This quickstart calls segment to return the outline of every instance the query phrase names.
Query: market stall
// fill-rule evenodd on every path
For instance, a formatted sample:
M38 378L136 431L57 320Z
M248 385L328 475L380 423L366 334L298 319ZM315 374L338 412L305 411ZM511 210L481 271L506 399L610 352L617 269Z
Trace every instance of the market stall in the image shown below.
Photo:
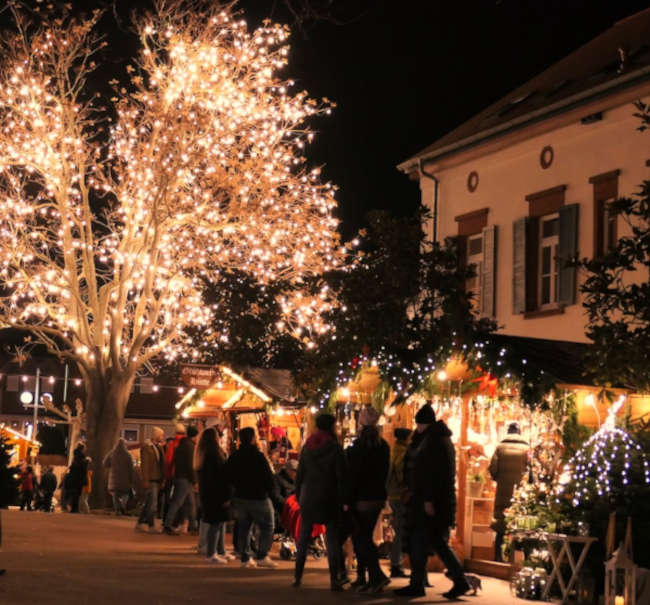
M9 466L17 466L21 460L31 461L35 460L41 445L39 442L26 435L21 434L4 423L0 423L0 432L7 441L9 445L13 447Z
M274 397L263 388L225 365L217 366L192 366L191 371L185 371L183 377L190 389L176 405L180 417L187 420L195 420L201 427L218 425L222 433L222 444L226 451L231 451L240 430L245 427L253 427L257 433L262 449L268 453L277 446L281 459L285 459L290 450L298 450L302 443L305 423L309 412L303 405Z

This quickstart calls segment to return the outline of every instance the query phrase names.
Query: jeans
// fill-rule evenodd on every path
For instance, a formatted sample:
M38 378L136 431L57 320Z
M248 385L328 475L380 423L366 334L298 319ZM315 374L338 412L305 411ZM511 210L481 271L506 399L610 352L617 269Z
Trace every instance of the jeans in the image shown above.
M152 527L154 526L154 520L157 514L158 500L158 496L160 488L160 481L150 481L149 485L146 489L144 503L142 510L139 517L138 523L141 524L145 523Z
M326 535L328 564L331 583L334 584L338 581L338 577L342 566L341 557L341 549L338 523L334 521L329 521L326 525ZM308 518L302 516L300 532L298 540L296 557L295 572L295 576L296 580L300 581L302 577L306 560L308 546L312 538L312 530L315 523Z
M53 492L45 492L43 498L43 510L46 512L52 512L52 506Z
M378 552L375 544L373 538L374 529L383 506L381 505L368 510L355 510L353 514L357 524L357 531L353 533L352 537L359 569L363 569L368 571L369 579L369 583L374 586L386 578L379 565Z
M225 551L223 541L223 537L225 533L225 522L209 523L202 522L203 525L207 526L206 539L206 554L207 558L211 558L217 551L219 555L224 555ZM221 546L221 551L219 551L219 546Z
M66 500L70 505L70 513L79 513L79 500L82 492L78 489L66 489Z
M200 519L199 524L199 532L198 547L199 551L204 550L207 552L208 542L208 532L210 524ZM226 522L220 522L223 524L223 528L217 532L216 541L216 552L221 556L225 555L225 544Z
M404 504L399 500L390 500L390 506L394 515L393 527L394 531L394 535L390 555L390 559L391 567L401 567L403 554L402 551L402 542L404 518Z
M253 521L259 527L260 533L259 542L257 552L257 558L261 560L266 557L272 545L274 526L274 512L272 502L268 497L262 500L240 499L234 499L233 503L236 512L238 523L238 550L241 556L241 561L244 563L248 561L250 557L250 531Z
M88 501L89 492L82 490L82 491L79 497L78 505L80 513L86 514L90 514L90 509Z
M192 482L184 478L178 478L174 480L173 490L173 494L165 520L164 527L170 530L173 525L178 512L182 507L185 510L189 521L189 530L193 532L196 528L196 511L195 500Z
M116 514L120 514L124 515L126 514L129 492L127 491L112 491L113 504L114 508ZM74 511L75 506L73 503L73 510L70 512L78 512L78 503L79 497L77 497L77 507Z
M436 553L447 569L448 574L454 583L461 582L464 577L463 569L457 557L448 545L449 535L449 528L432 528L430 519L423 512L419 514L410 536L410 555L412 571L410 581L411 585L418 588L424 588L426 576L426 563L431 549Z
M23 490L21 493L21 499L20 510L25 510L32 511L32 505L33 491L29 490Z

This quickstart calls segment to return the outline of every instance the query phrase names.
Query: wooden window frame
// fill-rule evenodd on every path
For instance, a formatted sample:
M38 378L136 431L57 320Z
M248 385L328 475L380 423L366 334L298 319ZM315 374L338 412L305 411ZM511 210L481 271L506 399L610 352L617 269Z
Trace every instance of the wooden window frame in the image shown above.
M590 177L587 181L593 185L593 244L594 248L593 252L594 258L600 258L607 252L606 245L605 221L608 204L613 200L618 199L618 181L620 174L620 168ZM615 219L613 234L614 241L618 240L618 233L617 220ZM607 248L611 247L612 243L607 241Z

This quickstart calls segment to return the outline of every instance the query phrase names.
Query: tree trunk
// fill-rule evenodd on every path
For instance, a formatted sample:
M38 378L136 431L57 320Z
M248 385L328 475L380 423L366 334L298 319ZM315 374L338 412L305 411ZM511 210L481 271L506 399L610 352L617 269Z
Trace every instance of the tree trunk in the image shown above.
M106 380L98 376L88 376L87 384L86 416L87 420L87 448L88 454L92 460L91 468L93 472L92 481L92 488L89 501L91 508L104 508L106 504L107 484L107 475L103 463L106 456L113 448L118 441L133 379L115 378L108 385Z

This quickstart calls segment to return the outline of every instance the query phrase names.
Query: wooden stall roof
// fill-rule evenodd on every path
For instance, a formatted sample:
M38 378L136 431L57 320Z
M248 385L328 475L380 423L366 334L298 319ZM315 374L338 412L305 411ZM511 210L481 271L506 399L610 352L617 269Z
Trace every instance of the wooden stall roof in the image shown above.
M0 423L0 431L7 440L11 443L24 444L28 446L39 448L41 445L41 443L21 433L10 427L4 423Z
M263 411L272 398L265 392L228 367L220 364L219 369L221 376L213 382L211 386L204 390L191 389L176 405L177 409L182 411L184 417L191 418L212 417L224 412L248 412Z

